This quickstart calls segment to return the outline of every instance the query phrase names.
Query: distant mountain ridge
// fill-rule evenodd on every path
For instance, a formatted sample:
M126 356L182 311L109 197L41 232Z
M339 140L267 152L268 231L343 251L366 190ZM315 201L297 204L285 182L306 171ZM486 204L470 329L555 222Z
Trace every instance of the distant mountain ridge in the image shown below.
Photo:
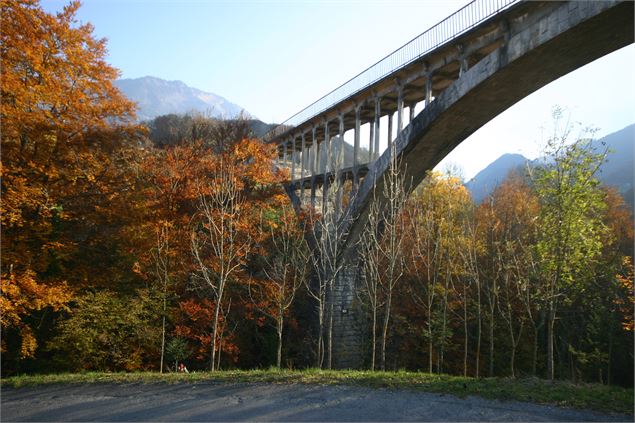
M600 181L609 186L616 187L628 202L633 207L634 165L635 123L620 130L610 134L596 141L594 145L601 146L605 145L610 149L607 158L607 162L602 165L597 176ZM475 202L479 203L484 199L506 178L510 171L527 166L536 166L542 159L530 160L519 154L504 154L482 170L473 178L469 181L465 185L471 193Z
M172 114L184 114L194 112L207 114L211 117L228 119L235 118L243 112L249 115L244 108L216 94L207 92L191 87L180 81L169 81L150 76L140 78L116 80L114 84L127 98L137 103L139 108L137 114L139 120L149 120L161 115Z

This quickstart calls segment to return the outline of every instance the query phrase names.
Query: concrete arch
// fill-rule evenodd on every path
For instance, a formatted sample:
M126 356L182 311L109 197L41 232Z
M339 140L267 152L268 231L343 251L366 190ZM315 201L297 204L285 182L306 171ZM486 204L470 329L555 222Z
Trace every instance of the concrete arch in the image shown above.
M400 163L412 190L424 179L427 171L432 169L457 146L483 125L523 98L558 78L609 53L634 42L634 2L599 1L595 2L553 2L547 11L532 19L530 15L508 28L504 43L471 67L443 91L400 132L395 141L396 154L401 158ZM370 201L383 201L383 176L390 163L389 151L387 149L382 156L374 162L345 214L347 235L343 251L353 250L367 221Z

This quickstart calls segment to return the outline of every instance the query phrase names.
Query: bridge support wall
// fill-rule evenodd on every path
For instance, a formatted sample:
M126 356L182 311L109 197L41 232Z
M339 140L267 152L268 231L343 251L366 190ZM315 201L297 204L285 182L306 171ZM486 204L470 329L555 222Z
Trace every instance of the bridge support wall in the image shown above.
M366 349L365 340L367 340L364 313L356 293L358 279L360 275L357 254L353 257L349 257L340 271L336 280L333 292L333 367L339 369L359 369L363 367Z

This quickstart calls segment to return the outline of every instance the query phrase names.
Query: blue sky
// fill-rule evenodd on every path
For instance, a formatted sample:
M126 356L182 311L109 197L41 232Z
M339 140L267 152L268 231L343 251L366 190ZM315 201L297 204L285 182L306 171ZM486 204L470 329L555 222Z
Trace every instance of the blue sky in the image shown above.
M94 24L96 36L108 38L109 62L121 70L124 79L150 75L170 80L180 80L191 86L223 96L266 122L282 121L358 73L467 3L462 0L327 0L319 1L265 0L206 1L202 0L85 0L78 13L78 20ZM483 127L457 148L439 167L452 163L462 168L467 179L505 152L518 152L532 159L539 155L543 128L549 128L551 108L556 104L569 108L574 120L600 128L599 137L635 122L635 47L631 45L567 75L526 98ZM42 1L45 10L55 12L68 2L57 0Z

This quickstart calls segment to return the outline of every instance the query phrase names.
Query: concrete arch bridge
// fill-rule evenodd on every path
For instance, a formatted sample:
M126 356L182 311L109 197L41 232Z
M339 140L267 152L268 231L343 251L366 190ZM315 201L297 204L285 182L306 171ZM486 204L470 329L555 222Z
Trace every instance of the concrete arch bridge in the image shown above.
M266 135L265 141L278 145L279 166L289 167L291 177L286 190L296 205L308 204L326 211L327 207L334 207L343 232L338 257L345 265L338 274L330 302L334 304L333 365L340 368L358 367L362 364L363 338L354 292L358 274L355 253L355 246L368 220L369 208L374 201L383 204L383 177L390 164L392 151L397 157L411 189L415 189L429 171L458 145L483 125L523 98L552 81L634 41L634 3L630 1L563 1L475 0L298 113ZM339 192L335 201L329 202L329 186L341 191L344 181L351 181L351 195L346 207ZM353 147L342 141L352 134ZM598 87L579 87L590 91Z

